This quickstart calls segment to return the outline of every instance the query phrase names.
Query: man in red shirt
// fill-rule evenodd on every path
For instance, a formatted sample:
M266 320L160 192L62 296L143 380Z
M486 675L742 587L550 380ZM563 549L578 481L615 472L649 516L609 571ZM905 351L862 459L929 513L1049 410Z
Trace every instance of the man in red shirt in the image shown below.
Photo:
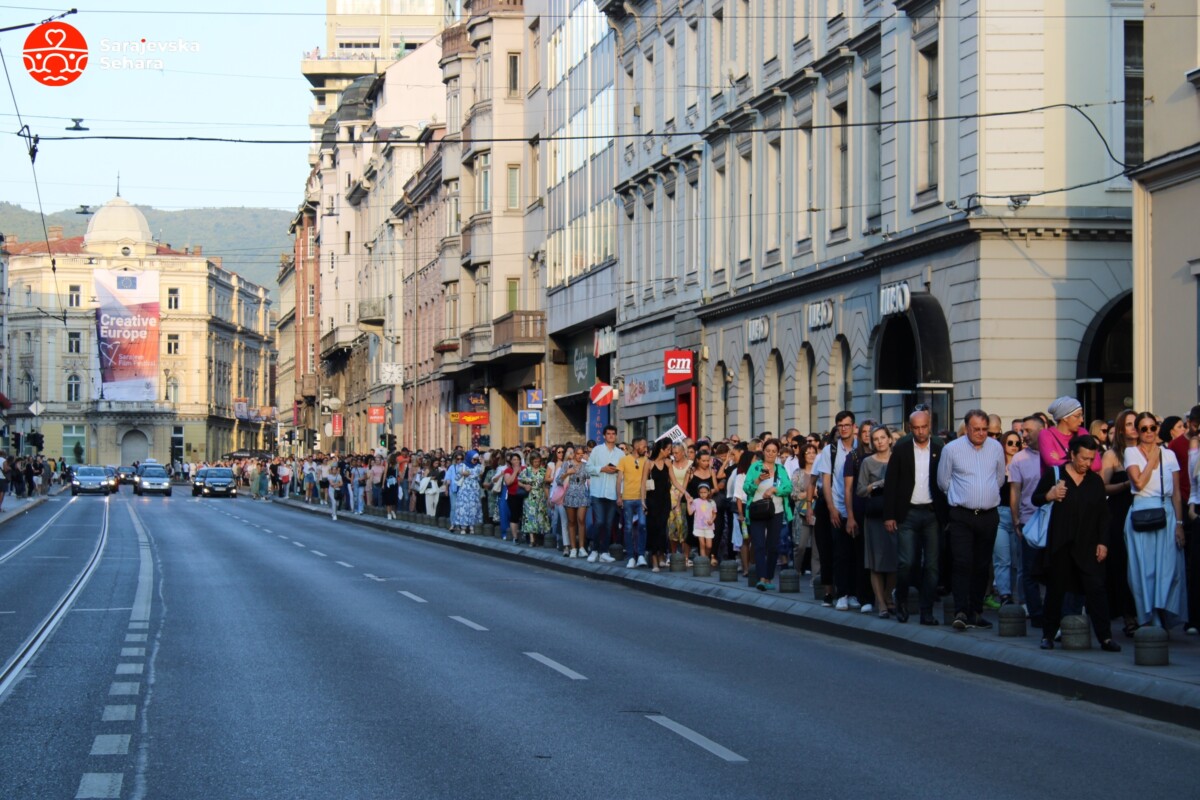
M1181 499L1186 506L1192 488L1187 468L1190 444L1189 437L1195 435L1200 429L1200 404L1192 407L1187 417L1187 430L1166 445L1175 455L1181 468L1179 474L1180 479Z

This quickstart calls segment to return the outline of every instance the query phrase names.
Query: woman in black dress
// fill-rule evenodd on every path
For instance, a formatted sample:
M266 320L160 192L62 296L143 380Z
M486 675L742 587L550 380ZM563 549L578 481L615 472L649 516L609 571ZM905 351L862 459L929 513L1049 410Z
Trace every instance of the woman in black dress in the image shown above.
M382 503L386 510L387 519L396 519L396 507L399 501L399 481L401 477L399 463L401 457L398 453L388 465L383 476L382 491Z
M667 523L671 506L671 483L669 473L670 466L671 442L668 438L656 442L652 451L647 477L646 494L646 524L647 534L646 553L649 557L653 572L660 572L660 566L666 563L666 554L669 548L667 533Z
M1058 470L1046 469L1032 497L1034 506L1055 503L1050 521L1046 546L1041 554L1043 572L1047 589L1044 609L1042 649L1053 649L1054 639L1061 622L1063 599L1066 592L1083 593L1095 633L1104 651L1119 652L1121 647L1112 640L1107 600L1104 589L1105 561L1108 555L1109 515L1103 479L1091 469L1099 443L1091 436L1086 434L1073 437L1069 444L1069 462Z
M1110 519L1108 544L1109 552L1106 562L1106 587L1110 616L1123 619L1123 631L1127 637L1132 637L1138 626L1135 605L1128 579L1128 557L1124 535L1124 526L1133 498L1124 462L1125 449L1137 446L1136 411L1126 409L1118 414L1110 431L1109 441L1113 444L1103 457L1101 475L1105 484Z

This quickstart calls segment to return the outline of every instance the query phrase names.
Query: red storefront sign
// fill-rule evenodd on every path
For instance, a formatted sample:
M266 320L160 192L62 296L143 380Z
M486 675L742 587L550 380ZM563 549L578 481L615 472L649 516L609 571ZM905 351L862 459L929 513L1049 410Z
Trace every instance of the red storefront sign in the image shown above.
M340 413L334 413L331 420L332 436L338 437L342 436L344 432L343 423L343 415Z
M368 406L368 424L386 424L386 411L384 406Z
M481 412L458 412L458 420L459 424L476 426L489 425L489 412L483 411Z
M664 385L669 386L689 381L693 378L694 362L694 352L687 350L669 350L664 352Z

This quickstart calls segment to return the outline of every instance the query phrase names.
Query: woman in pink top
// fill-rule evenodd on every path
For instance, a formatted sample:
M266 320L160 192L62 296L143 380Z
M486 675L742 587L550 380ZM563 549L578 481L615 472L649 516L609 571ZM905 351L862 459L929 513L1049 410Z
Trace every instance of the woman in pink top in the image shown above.
M1072 438L1077 435L1084 421L1084 414L1081 403L1074 397L1065 396L1057 399L1047 409L1056 423L1053 427L1047 426L1039 434L1038 439L1039 453L1043 470L1057 466L1063 466L1070 460L1069 451L1069 444ZM1097 450L1092 467L1093 471L1100 472L1102 465L1102 454Z

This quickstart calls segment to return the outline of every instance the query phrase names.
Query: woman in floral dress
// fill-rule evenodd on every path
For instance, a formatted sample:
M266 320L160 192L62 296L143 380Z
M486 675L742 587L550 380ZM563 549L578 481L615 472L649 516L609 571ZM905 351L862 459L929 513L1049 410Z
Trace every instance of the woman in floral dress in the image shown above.
M473 528L483 524L480 480L483 470L477 454L472 454L469 465L457 465L453 467L460 470L458 478L458 493L451 530L460 529L463 534L473 534Z
M686 487L690 477L691 464L687 459L685 448L677 443L672 449L672 459L668 470L671 481L671 506L667 523L667 532L671 553L684 549L687 566L691 567L690 548L687 543L688 529L686 504L683 499L686 492Z
M540 539L550 532L549 506L547 485L551 477L543 463L541 452L534 450L529 457L529 465L518 475L518 484L529 493L525 497L521 527L522 534L528 536L530 545L538 545Z

